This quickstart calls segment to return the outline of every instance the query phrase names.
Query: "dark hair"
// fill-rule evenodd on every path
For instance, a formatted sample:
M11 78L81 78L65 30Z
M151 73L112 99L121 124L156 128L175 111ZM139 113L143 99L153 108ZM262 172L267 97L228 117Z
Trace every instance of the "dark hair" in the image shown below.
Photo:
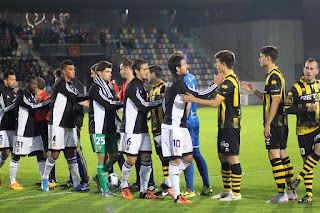
M30 84L32 80L37 80L37 78L35 76L29 75L25 78L25 83L26 83Z
M92 71L95 71L98 64L99 63L96 63L90 67L91 72Z
M9 75L15 75L15 73L11 70L7 70L9 71L4 72L3 76L3 80L7 80Z
M176 67L181 67L181 60L186 60L185 55L178 53L181 51L177 51L175 52L171 55L170 56L168 60L168 64L169 70L172 72L170 73L175 73L177 72Z
M55 76L56 78L60 78L62 76L60 68L59 70L58 68L55 72Z
M276 47L274 46L264 46L266 47L262 47L260 50L260 53L266 56L269 56L270 57L272 62L274 63L277 60L279 53Z
M149 67L149 72L151 73L155 73L155 74L157 78L161 78L162 74L162 68L158 65L153 65Z
M61 71L65 69L68 65L74 65L73 61L69 60L63 60L60 64L60 69Z
M112 64L110 62L106 61L102 61L98 63L95 69L96 74L98 71L102 71L106 69L107 68L112 68Z
M221 63L225 63L228 69L232 69L235 62L235 54L232 52L228 50L224 50L220 51L213 56L221 62Z
M136 75L135 70L136 70L140 71L141 67L141 65L149 63L146 61L146 60L138 58L139 59L135 59L133 62L132 68L134 77Z
M317 70L318 68L318 61L317 60L313 58L309 58L307 61L307 62L312 63L312 62L316 62Z
M121 62L122 66L129 67L131 69L132 69L133 63L133 61L129 59L125 59L125 60Z
M45 80L43 78L39 77L36 78L38 82L37 85L37 87L41 90L43 90L45 88L46 84Z

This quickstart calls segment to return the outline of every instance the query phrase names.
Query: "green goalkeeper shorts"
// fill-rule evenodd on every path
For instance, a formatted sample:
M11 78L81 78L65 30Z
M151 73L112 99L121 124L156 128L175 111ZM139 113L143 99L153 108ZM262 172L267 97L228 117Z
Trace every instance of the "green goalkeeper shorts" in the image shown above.
M90 137L93 152L97 153L98 155L108 153L117 153L118 151L117 144L117 140L116 133L109 133L105 134L92 134Z

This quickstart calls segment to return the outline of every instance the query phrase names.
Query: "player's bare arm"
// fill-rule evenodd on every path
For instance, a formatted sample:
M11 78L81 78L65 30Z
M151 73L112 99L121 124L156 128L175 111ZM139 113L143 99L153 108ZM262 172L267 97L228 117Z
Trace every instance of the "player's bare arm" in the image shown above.
M272 137L271 133L270 132L270 125L275 116L277 112L281 97L279 96L274 96L276 97L272 97L272 103L270 109L269 114L265 123L264 134L265 137L268 138Z
M249 83L245 81L242 81L240 85L241 85L241 88L246 90L247 91L252 93L261 99L263 99L263 93L258 90L253 86L252 82L249 82Z
M186 95L181 95L183 101L184 100L186 102L193 102L203 105L213 107L217 108L215 107L217 107L222 103L224 99L219 96L216 96L214 100L207 100L198 98L189 93L186 93Z

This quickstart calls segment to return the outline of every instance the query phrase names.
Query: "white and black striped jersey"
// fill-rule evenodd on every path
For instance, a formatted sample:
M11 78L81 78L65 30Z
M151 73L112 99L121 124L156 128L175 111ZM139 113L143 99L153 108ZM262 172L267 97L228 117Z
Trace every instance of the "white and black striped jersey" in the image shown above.
M88 95L79 94L79 92L74 86L72 81L68 82L62 77L57 80L53 87L53 90L51 98L52 102L51 103L51 107L48 124L62 127L71 128L75 128L75 117L73 108L75 103L83 101L88 99Z
M93 82L89 90L89 98L90 102L89 107L89 134L97 134L116 133L115 119L116 115L116 110L123 107L123 102L115 101L116 97L115 90L112 90L113 85L107 84L106 83L109 94L108 96L104 95L99 85Z
M16 103L18 111L18 121L17 136L30 137L36 136L39 135L39 134L36 127L36 122L35 113L43 107L47 106L51 102L50 98L40 103L36 103L36 99L35 95L31 94L28 94L24 91L20 91L17 97Z
M162 104L162 99L150 102L147 102L147 96L146 87L144 83L139 78L135 78L130 82L129 82L125 90L124 108L121 126L120 131L126 133L133 133L137 134L144 133L148 133L147 119L147 115L149 110Z
M0 130L14 130L16 129L16 125L17 117L15 108L16 104L16 94L13 89L3 86L0 90Z
M166 85L165 98L165 114L163 124L182 127L186 127L186 121L187 117L186 110L186 103L181 99L180 94L186 94L186 92L190 93L197 97L204 97L208 95L214 91L218 86L215 84L211 84L206 90L200 91L194 90L187 85L183 80L183 76L176 74L172 74Z

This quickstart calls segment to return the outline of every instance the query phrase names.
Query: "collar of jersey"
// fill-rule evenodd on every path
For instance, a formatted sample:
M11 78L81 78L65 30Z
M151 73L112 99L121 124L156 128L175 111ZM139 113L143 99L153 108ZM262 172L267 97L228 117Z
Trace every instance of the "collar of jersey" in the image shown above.
M316 82L316 78L313 83L308 83L304 80L305 78L303 75L300 79L300 82L304 84L311 84L309 85L317 83Z
M278 70L278 68L279 67L275 66L274 67L270 69L267 73L268 74L274 70Z
M162 83L164 82L161 80L154 86L152 87L154 88L158 86Z
M233 69L231 72L224 76L224 80L225 79L230 75L233 75L234 73Z

